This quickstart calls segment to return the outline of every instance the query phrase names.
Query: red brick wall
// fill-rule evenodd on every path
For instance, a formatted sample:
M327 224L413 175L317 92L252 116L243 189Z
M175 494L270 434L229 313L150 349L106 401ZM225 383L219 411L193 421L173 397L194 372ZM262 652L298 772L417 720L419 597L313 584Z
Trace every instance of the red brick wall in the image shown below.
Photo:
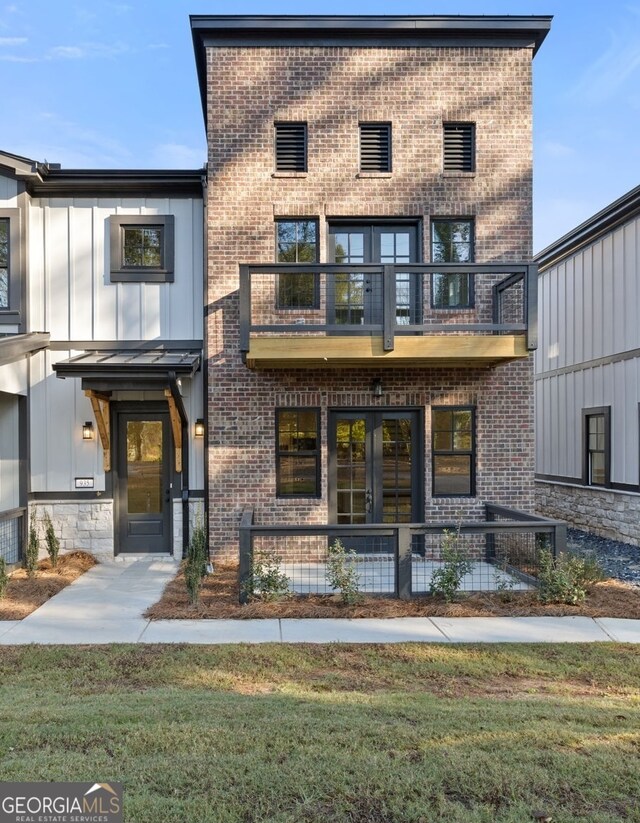
M527 360L490 369L375 369L251 371L242 365L238 349L238 264L274 261L274 217L313 216L320 220L320 260L326 260L326 230L328 217L414 217L422 221L424 260L428 260L430 216L474 216L476 228L476 261L511 262L531 258L531 51L526 49L448 48L295 48L208 48L208 137L209 143L208 240L209 265L207 339L209 382L209 503L212 549L236 555L238 517L244 506L255 506L256 522L322 522L327 520L326 457L327 409L332 407L417 406L425 407L425 460L426 516L480 510L484 500L531 509L533 500L532 367ZM473 404L477 406L477 499L432 500L430 496L430 404ZM275 499L274 408L287 405L322 407L322 499L304 501ZM364 119L393 122L393 174L385 177L358 177L359 121ZM308 174L297 177L273 176L273 122L285 120L308 122ZM452 120L476 122L476 174L442 173L442 122ZM373 376L383 377L384 396L375 402L369 389Z

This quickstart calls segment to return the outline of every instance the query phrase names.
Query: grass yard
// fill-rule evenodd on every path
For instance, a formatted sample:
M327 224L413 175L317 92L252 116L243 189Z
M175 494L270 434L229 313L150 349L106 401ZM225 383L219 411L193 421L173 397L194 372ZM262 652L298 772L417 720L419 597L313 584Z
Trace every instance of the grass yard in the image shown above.
M3 780L59 780L120 781L125 785L125 820L129 823L207 823L211 821L361 823L420 821L427 823L524 823L537 811L548 812L556 823L640 821L640 648L613 644L548 646L374 646L84 647L0 647L0 773Z

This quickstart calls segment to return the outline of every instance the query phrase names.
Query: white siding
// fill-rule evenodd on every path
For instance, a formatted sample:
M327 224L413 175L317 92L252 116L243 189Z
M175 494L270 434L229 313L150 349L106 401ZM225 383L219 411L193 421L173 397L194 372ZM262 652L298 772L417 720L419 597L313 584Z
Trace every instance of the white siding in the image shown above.
M2 208L13 208L17 207L17 181L12 178L4 176L0 174L0 203Z
M20 503L19 498L19 430L18 399L14 396L8 395L0 392L0 511L7 511L18 507Z

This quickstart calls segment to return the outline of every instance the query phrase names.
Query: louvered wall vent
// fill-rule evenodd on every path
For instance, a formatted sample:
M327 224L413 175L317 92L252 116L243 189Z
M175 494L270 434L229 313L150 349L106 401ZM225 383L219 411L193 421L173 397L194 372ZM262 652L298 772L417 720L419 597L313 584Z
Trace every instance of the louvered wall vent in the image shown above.
M364 172L391 172L391 125L387 123L362 123L360 127L360 170Z
M275 123L275 167L277 171L305 172L307 168L307 128L306 123Z
M444 123L444 171L455 171L474 172L475 166L474 123Z

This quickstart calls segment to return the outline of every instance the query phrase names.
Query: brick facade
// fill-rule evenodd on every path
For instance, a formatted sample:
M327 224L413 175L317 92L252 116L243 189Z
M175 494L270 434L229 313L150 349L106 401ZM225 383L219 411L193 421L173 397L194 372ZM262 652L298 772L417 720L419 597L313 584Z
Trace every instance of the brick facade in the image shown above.
M306 369L252 371L243 365L239 351L238 263L272 263L275 258L274 219L291 215L319 219L320 261L327 261L327 229L330 218L415 218L420 227L424 261L429 259L430 216L474 217L476 262L523 262L531 256L531 49L475 47L407 48L293 47L208 47L207 52L207 121L209 168L207 200L208 286L206 344L208 366L209 506L211 548L218 555L237 556L237 528L241 510L253 505L257 523L327 522L327 411L333 408L416 407L424 410L425 519L481 513L484 501L533 510L533 430L532 371L530 359L490 368ZM275 408L282 406L321 407L322 498L286 501L275 497ZM430 405L476 405L477 447L476 498L431 498ZM308 173L295 175L273 174L273 121L308 122ZM359 176L359 121L389 121L393 130L393 174ZM446 121L476 122L476 173L442 172L442 124ZM382 377L383 397L374 399L370 389L372 378ZM478 312L487 311L486 302L480 298Z

